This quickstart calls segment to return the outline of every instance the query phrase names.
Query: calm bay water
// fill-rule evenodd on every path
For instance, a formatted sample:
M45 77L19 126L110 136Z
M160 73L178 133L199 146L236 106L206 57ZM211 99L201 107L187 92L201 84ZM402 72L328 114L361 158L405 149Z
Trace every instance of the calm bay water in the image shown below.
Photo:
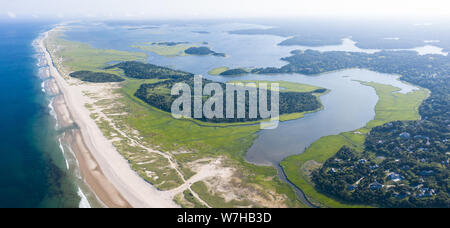
M321 98L324 108L317 112L308 114L303 118L295 120L283 122L274 130L265 130L258 132L259 136L247 153L245 158L250 162L260 164L264 164L277 166L282 160L291 155L300 154L311 144L315 141L324 136L333 135L358 129L362 127L375 117L375 106L378 100L378 97L375 90L371 87L363 85L357 81L374 82L394 86L401 89L399 93L407 93L418 88L400 81L397 76L388 74L383 74L367 70L359 69L350 69L313 76L308 76L297 74L284 74L267 76L255 75L250 75L236 78L240 80L282 80L313 85L332 90Z
M39 71L37 64L36 52L32 45L33 40L37 38L39 33L49 29L49 23L21 22L10 23L6 22L0 22L0 103L1 107L0 122L0 207L78 207L80 200L77 187L72 176L67 170L65 160L60 148L58 140L59 133L55 127L55 119L51 116L49 107L50 99L42 90L41 86L42 80L38 77Z

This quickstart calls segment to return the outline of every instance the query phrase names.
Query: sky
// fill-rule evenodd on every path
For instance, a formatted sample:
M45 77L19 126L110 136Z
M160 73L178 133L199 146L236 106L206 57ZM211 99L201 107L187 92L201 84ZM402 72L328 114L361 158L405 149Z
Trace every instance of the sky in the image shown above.
M307 17L345 17L356 18L360 17L377 18L401 17L406 18L450 18L450 0L376 0L372 1L360 0L0 0L0 18L18 19L25 18L77 18L132 19L142 18L157 19L187 19L230 18L284 18Z

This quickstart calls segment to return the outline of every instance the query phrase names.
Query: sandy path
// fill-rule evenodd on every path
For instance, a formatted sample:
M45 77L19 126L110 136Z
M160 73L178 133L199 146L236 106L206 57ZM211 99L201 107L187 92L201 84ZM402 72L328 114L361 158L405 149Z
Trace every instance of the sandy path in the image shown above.
M48 31L38 43L43 52L48 63L51 77L55 79L56 83L64 98L65 105L70 114L72 120L77 124L80 129L80 136L76 138L78 144L84 144L86 148L85 159L80 159L79 162L87 162L83 165L80 164L80 168L84 168L84 172L90 172L93 177L97 177L97 183L104 191L103 193L109 196L109 200L114 204L126 206L126 204L121 197L122 197L133 207L155 207L159 208L174 207L179 207L172 201L172 194L165 192L159 191L136 174L129 166L128 162L117 151L112 144L103 134L96 124L94 120L90 118L90 114L85 105L85 98L81 90L75 86L71 86L67 82L60 74L53 63L51 57L44 44L44 40L48 35ZM116 191L112 189L113 185L120 195ZM102 179L100 174L107 178ZM91 184L91 188L96 187Z

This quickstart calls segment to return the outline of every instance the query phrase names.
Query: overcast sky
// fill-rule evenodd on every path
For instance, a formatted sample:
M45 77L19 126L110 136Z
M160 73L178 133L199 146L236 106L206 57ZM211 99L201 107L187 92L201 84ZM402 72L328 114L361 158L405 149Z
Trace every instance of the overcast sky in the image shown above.
M92 0L0 0L0 18L16 19L23 18L63 18L84 17L134 19L132 18L171 19L223 18L288 17L363 17L380 18L384 17L435 18L450 17L450 0L376 0L372 1L360 0Z

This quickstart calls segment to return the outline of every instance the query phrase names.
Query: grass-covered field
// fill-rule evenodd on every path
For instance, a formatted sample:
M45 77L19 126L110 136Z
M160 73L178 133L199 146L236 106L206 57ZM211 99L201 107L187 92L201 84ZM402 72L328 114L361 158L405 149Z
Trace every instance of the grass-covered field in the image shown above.
M281 164L287 175L289 180L302 189L311 201L319 205L326 207L365 207L362 205L351 205L340 202L316 191L309 177L310 172L335 154L342 146L346 146L354 148L358 150L362 150L365 136L373 127L381 125L385 123L397 120L415 120L419 119L418 108L424 99L428 96L429 92L424 89L417 90L406 94L396 93L399 89L392 86L370 82L361 82L364 84L372 87L376 90L379 100L375 108L376 114L375 118L364 127L355 131L342 133L338 135L334 135L323 137L311 145L304 153L286 158Z
M273 83L278 83L279 85L280 92L312 92L319 89L323 88L311 85L310 85L298 83L294 83L285 81L266 81L260 80L262 81L246 80L242 80L240 81L231 81L228 83L255 83L259 88L259 85L263 83L267 84L268 89L271 89L270 84Z
M156 53L161 56L171 57L178 56L185 56L187 55L184 51L192 47L198 47L198 45L192 44L185 44L183 43L171 46L166 45L149 43L150 44L138 45L134 45L131 47L136 48L144 51Z
M209 75L217 75L221 74L221 73L226 71L230 69L227 67L218 67L216 68L215 68L209 71L208 72Z

